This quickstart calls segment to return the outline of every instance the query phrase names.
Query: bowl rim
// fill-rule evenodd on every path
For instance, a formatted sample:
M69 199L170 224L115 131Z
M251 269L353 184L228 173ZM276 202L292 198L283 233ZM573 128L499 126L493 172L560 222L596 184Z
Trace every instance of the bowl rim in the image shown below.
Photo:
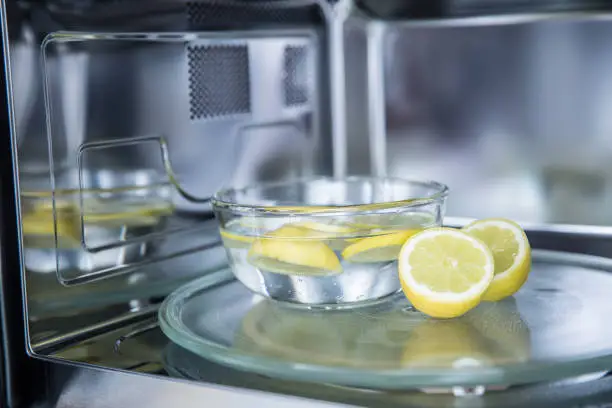
M423 206L436 202L443 201L448 195L450 190L447 185L433 180L422 180L406 179L398 177L376 176L350 176L346 177L315 176L291 179L282 181L263 182L239 188L229 187L220 189L212 196L211 200L214 210L225 211L241 214L255 214L273 216L283 216L299 214L311 216L348 215L375 213L394 212L399 208L411 208ZM403 200L389 201L378 203L365 204L329 205L309 205L305 204L275 205L243 204L221 198L232 192L244 192L257 189L301 183L305 183L325 180L335 182L372 181L379 180L433 187L436 191L428 196L411 198Z

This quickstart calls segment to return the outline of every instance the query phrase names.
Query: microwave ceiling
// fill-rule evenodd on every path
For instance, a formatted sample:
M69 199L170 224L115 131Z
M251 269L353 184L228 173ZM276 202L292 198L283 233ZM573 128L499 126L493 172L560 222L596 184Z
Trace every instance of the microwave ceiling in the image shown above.
M75 31L121 31L125 32L144 31L204 31L258 29L313 26L319 26L324 19L320 2L316 0L89 0L7 0L7 4L21 9L23 15L28 17L37 32L44 33L62 30Z
M356 7L370 17L377 19L402 20L455 18L489 16L517 14L560 13L583 12L607 12L612 11L612 0L606 0L355 0Z
M331 6L341 3L352 3L357 13L370 19L385 20L435 20L490 16L567 13L599 13L612 12L612 0L6 0L7 7L21 9L20 15L29 19L40 34L62 30L85 31L198 31L319 26L325 21L321 6L326 3Z

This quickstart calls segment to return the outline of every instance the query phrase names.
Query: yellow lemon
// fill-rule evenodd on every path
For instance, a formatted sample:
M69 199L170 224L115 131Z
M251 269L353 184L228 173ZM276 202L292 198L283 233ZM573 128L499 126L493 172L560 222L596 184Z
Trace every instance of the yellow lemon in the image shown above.
M401 250L398 261L399 277L404 293L416 309L428 315L438 318L450 318L462 315L479 304L494 275L494 261L492 253L483 242L462 231L448 228L432 228L419 233L408 239Z
M419 230L407 230L405 231L395 232L388 234L373 236L357 240L357 241L346 247L342 253L342 257L346 260L355 263L373 263L378 262L393 261L397 260L398 256L403 244L412 236L421 231Z
M253 242L248 254L248 260L253 266L266 271L291 275L322 276L342 273L342 267L338 258L332 249L323 242L311 236L312 230L289 224L269 233L266 237L258 238Z
M529 242L525 233L519 225L511 221L503 219L485 219L470 224L463 228L463 231L477 238L486 244L493 254L495 265L495 276L483 298L486 301L496 301L512 295L518 291L527 280L531 267L531 251Z
M358 230L358 229L343 225L310 221L304 221L302 222L294 223L293 226L309 229L315 231L319 233L318 235L322 238L335 238L348 235L355 234Z
M22 229L24 237L24 246L31 248L52 248L56 246L55 237L54 238L55 230L53 215L51 211L44 212L39 211L24 213L22 219ZM57 219L57 247L66 249L71 248L77 248L80 246L81 232L79 221L74 217L62 212L58 212Z
M309 237L316 238L324 240L327 245L334 250L341 251L353 242L354 242L360 238L348 238L354 236L359 235L360 230L351 226L339 224L335 224L309 221L304 221L302 222L292 224L292 225L304 228L310 231L308 234Z
M350 226L363 230L391 230L422 229L434 225L436 220L433 214L421 212L406 212L402 213L386 213L367 215L358 215L351 217L349 222Z
M345 225L330 224L311 221L302 221L281 225L282 229L277 229L272 235L286 234L291 231L292 235L307 238L311 238L323 241L331 248L335 250L341 250L347 246L353 239L346 239L342 237L354 235L359 231ZM219 229L225 246L232 248L243 248L248 247L254 242L258 235L265 235L264 230L264 223L255 224L251 223L246 223L242 219L229 221L224 228Z
M253 236L244 235L233 232L226 229L220 228L220 234L224 245L229 248L247 248L257 239Z

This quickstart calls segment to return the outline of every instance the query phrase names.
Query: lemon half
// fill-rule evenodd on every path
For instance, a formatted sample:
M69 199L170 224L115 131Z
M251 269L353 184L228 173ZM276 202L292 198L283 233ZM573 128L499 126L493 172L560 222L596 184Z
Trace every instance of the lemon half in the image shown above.
M436 228L423 231L408 239L401 250L398 261L399 277L404 293L415 308L428 315L439 318L450 318L462 315L479 304L494 275L494 259L492 253L483 242L462 231L448 228Z
M254 266L265 271L283 274L294 275L319 276L338 274L342 272L342 267L338 258L332 249L319 239L314 239L311 234L313 230L293 225L286 225L253 242L248 254L248 260Z
M464 231L485 243L493 254L495 262L495 276L489 288L482 298L487 301L496 301L512 295L518 291L527 280L531 267L531 249L527 236L521 227L513 221L502 219L484 219L470 224L463 228Z

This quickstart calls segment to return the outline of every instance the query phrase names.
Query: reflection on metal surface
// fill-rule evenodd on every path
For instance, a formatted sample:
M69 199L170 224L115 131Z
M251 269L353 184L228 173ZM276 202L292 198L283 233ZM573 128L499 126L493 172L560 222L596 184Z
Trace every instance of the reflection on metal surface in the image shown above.
M129 319L130 311L130 302L157 303L170 292L182 284L192 279L217 270L226 266L227 262L224 250L218 243L218 234L211 228L216 228L214 221L209 220L210 229L208 234L201 233L196 236L184 235L163 243L158 249L160 254L169 253L177 253L185 243L181 240L188 240L190 245L211 245L210 249L182 257L168 260L149 266L146 270L129 274L87 284L74 286L67 288L59 283L54 273L55 264L52 250L45 258L43 252L37 254L38 258L29 258L39 267L46 265L51 273L40 273L26 269L28 297L28 311L30 323L30 334L33 344L48 341L58 342L65 335L83 330L93 324L100 324L122 316ZM172 222L184 226L194 222L187 218L173 218ZM66 270L70 273L78 278L74 271Z
M18 136L23 204L26 301L30 340L39 351L43 345L55 348L125 321L157 305L170 292L190 279L218 270L227 263L209 207L202 203L223 184L247 184L259 180L280 179L295 175L327 174L331 172L330 136L323 118L328 92L320 85L326 65L324 32L310 5L283 4L283 10L298 18L295 24L276 29L261 24L257 31L209 31L203 24L218 24L208 13L226 7L214 4L190 9L189 23L199 27L197 31L185 31L185 26L175 24L182 8L157 2L148 9L160 21L143 21L129 30L158 27L141 32L121 32L119 19L97 20L99 13L135 13L125 20L136 21L140 15L127 3L102 10L90 4L79 10L98 30L56 32L43 40L43 54L38 53L47 26L39 25L37 39L14 38L14 43L32 51L34 60L44 55L45 83L33 82L31 89L18 90L23 97L34 100L33 106L20 101ZM209 92L212 85L225 89L232 84L219 83L213 72L222 66L226 72L244 72L238 94L227 94L227 106L243 105L247 97L250 109L243 115L211 115L191 121L189 108L208 109L212 106L195 106L189 92ZM218 54L205 54L215 59L205 78L189 75L189 48L207 49L241 43L247 53L234 60ZM53 9L36 8L35 13L51 13L72 28L82 25L69 4ZM48 211L36 212L34 222L27 221L32 202L48 204ZM120 200L118 209L108 209L112 194L133 200ZM24 58L17 58L13 69L25 73ZM146 210L127 211L134 200ZM134 227L135 220L147 219L146 228ZM164 204L162 212L148 208L160 202ZM104 212L105 225L100 222L100 211ZM258 5L250 9L262 15ZM112 215L112 229L106 224ZM243 15L245 22L254 15ZM196 102L215 102L200 98Z
M382 173L408 178L438 179L452 186L449 214L460 224L470 217L508 216L525 222L534 246L608 255L612 249L612 175L609 142L612 82L609 78L612 27L610 14L528 14L436 20L377 22L365 24L349 0L321 10L322 1L251 2L247 8L236 7L242 3L154 1L142 2L32 2L24 16L27 26L11 39L13 85L24 227L52 225L53 212L42 212L46 221L27 222L27 191L51 192L48 170L54 168L56 188L83 189L67 169L77 169L77 149L103 142L133 139L135 135L163 135L182 192L204 199L224 183L248 184L264 179L313 174ZM208 384L200 387L128 375L81 371L63 392L57 406L200 404L203 399L226 406L233 403L287 406L289 400L245 391L244 387L353 404L387 406L454 406L457 401L446 395L433 397L404 392L392 394L279 381L218 367L171 345L146 317L169 292L186 282L224 267L226 260L205 207L190 202L180 190L170 197L172 211L144 218L156 220L137 232L123 224L96 243L84 224L96 221L82 203L66 212L80 214L79 234L64 226L43 234L50 243L58 232L107 255L87 263L58 247L62 283L89 283L70 287L62 286L53 273L57 268L55 245L32 245L33 234L24 234L26 310L30 340L36 352L66 361L164 375L165 371ZM483 406L559 405L562 398L584 405L612 387L608 378L586 388L541 386L486 394L478 399ZM93 175L135 175L148 171L164 176L163 160L142 148L123 145L109 154L91 155L81 167ZM79 43L65 37L49 56L49 87L54 119L51 146L45 144L43 89L36 74L39 40L62 25L83 31ZM225 53L208 52L221 44L242 44L239 52L226 59L227 72L240 73L240 83L215 82L214 68L223 67ZM190 75L188 46L220 61L197 66L210 74L203 80ZM147 238L174 228L192 232L153 243ZM229 98L218 106L204 95L189 95L189 91ZM109 277L127 265L142 267L123 276ZM542 287L536 296L556 298L558 292ZM160 262L193 248L207 250ZM258 31L224 31L237 25L242 29L257 27ZM324 28L316 11L331 19ZM587 319L583 322L596 331L598 322ZM210 384L219 383L236 387L228 390ZM381 6L383 2L365 1L359 3ZM577 305L574 298L566 298L566 305ZM143 30L126 35L123 30ZM192 64L202 60L192 54Z
M533 224L558 224L612 226L612 172L609 165L611 155L607 136L611 128L608 112L611 106L612 83L606 74L612 63L607 51L612 45L612 25L608 19L599 16L591 19L581 18L507 24L462 26L450 23L441 27L397 22L384 24L383 43L385 111L378 114L370 108L371 117L365 124L357 110L353 117L357 123L348 131L359 134L364 125L377 128L371 123L386 119L384 143L370 135L370 146L361 150L369 151L372 168L384 168L390 176L443 180L453 191L448 208L448 216L477 218L502 216ZM351 39L355 30L371 35L369 25L354 22L347 32ZM351 82L346 88L357 87L361 76L352 74L347 77ZM346 50L352 53L347 59L362 52L358 48ZM354 62L347 69L364 69ZM361 64L366 65L367 57L362 57Z

